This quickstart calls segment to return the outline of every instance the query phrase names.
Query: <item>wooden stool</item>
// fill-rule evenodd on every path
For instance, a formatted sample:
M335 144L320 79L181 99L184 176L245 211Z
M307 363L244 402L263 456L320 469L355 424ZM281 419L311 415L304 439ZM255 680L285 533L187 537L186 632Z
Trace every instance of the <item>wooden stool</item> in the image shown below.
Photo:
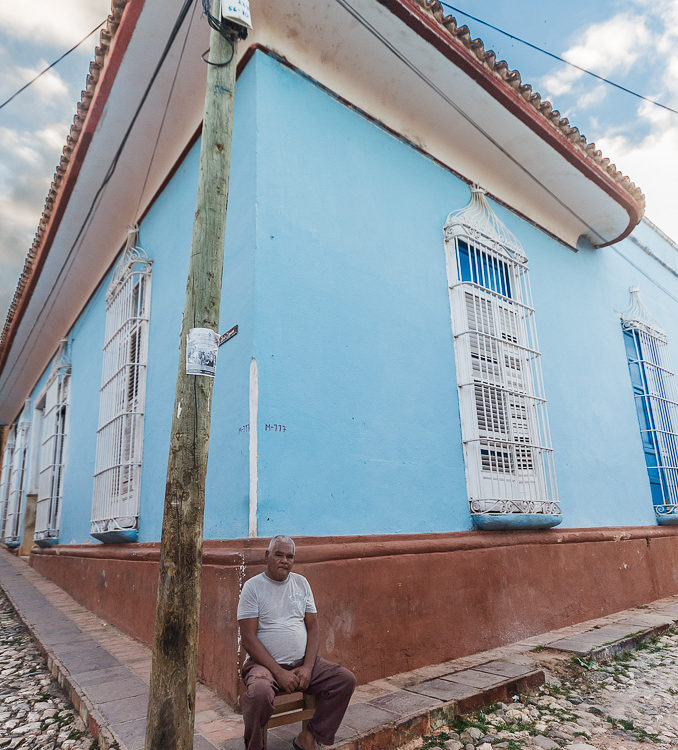
M267 729L302 721L302 727L305 728L309 720L313 717L317 701L316 696L308 693L296 692L292 693L282 693L275 696L274 701L274 711L263 732L264 750L267 746Z

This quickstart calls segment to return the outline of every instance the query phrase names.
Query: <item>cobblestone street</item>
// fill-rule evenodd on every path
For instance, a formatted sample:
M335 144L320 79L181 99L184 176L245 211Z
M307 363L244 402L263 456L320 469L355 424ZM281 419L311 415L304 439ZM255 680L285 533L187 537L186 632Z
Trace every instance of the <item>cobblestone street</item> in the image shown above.
M533 653L547 673L547 684L532 696L515 696L512 704L499 703L468 716L457 717L451 726L442 728L438 733L407 745L407 750L422 748L426 750L492 750L496 748L536 750L613 750L651 748L657 750L678 747L678 634L672 633L641 644L638 648L604 663L596 663L554 655L548 651Z
M97 745L49 672L45 661L27 630L14 611L4 594L0 590L0 749L5 750L16 750L26 748L46 750L93 750Z

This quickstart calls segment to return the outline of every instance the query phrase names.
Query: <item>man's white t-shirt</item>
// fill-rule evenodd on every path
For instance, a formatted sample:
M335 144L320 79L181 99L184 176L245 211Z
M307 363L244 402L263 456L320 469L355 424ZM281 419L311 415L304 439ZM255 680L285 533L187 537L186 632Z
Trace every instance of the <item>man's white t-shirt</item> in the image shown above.
M291 572L284 581L276 581L267 576L265 572L257 575L245 582L240 597L237 612L237 620L258 618L257 637L278 664L289 664L304 657L307 643L307 632L304 620L305 614L317 612L312 592L308 581L301 575Z

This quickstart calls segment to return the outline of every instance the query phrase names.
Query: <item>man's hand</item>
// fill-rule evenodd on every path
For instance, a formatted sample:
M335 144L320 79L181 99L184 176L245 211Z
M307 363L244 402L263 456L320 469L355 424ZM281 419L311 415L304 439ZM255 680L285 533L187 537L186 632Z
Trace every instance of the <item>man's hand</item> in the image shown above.
M312 672L312 668L306 665L302 665L292 670L298 677L298 690L304 691L309 687Z
M296 670L288 670L282 669L276 674L274 676L281 689L288 693L292 693L299 688L299 677Z

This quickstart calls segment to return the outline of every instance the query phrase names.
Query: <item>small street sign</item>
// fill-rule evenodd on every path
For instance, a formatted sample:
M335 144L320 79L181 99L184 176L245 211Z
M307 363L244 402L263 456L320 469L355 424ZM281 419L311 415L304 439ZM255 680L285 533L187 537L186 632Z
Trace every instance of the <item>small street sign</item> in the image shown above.
M238 326L237 324L223 334L218 338L218 346L220 346L235 336L238 332Z

